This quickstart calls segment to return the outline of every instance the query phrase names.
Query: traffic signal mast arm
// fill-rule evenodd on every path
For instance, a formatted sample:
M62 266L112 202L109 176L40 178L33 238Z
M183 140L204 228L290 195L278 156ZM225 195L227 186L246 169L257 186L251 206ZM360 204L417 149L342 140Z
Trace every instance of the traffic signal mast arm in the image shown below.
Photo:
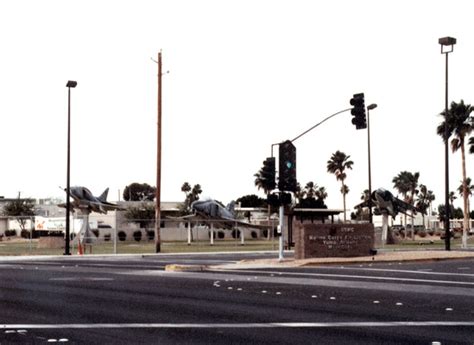
M327 117L304 132L299 135L290 141L293 142L309 132L323 123L331 118L344 112L346 112L351 110L354 108L350 107L352 108L345 109L335 113Z

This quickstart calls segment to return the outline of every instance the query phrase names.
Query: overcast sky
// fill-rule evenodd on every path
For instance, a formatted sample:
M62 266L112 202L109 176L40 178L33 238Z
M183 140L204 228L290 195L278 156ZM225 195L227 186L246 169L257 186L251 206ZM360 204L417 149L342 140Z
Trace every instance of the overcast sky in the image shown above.
M370 115L372 154L372 187L393 190L392 178L402 171L420 172L420 181L436 194L436 205L443 202L444 184L444 146L436 131L444 105L445 79L445 56L440 53L438 38L448 36L456 37L458 42L449 56L449 99L474 104L474 38L472 1L337 1L244 1L52 1L17 0L0 2L1 53L0 58L0 136L1 158L0 195L42 198L64 196L58 186L66 186L67 80L76 80L79 84L72 92L71 185L84 185L97 195L109 186L109 201L117 200L119 192L132 182L156 184L157 66L152 60L162 50L163 70L170 73L163 76L163 124L162 201L182 201L184 197L180 189L184 181L202 186L203 194L226 203L245 194L264 194L254 187L254 175L270 152L271 144L293 138L331 114L350 107L349 101L354 93L365 92L366 104L378 103ZM355 130L347 111L330 120L297 140L297 177L303 187L309 180L327 188L329 196L326 202L329 208L343 208L339 181L327 171L327 161L336 150L344 151L354 161L353 170L347 172L348 208L359 202L362 191L368 187L367 130ZM457 189L461 180L460 152L450 155L451 190ZM467 156L467 175L474 177L473 155Z

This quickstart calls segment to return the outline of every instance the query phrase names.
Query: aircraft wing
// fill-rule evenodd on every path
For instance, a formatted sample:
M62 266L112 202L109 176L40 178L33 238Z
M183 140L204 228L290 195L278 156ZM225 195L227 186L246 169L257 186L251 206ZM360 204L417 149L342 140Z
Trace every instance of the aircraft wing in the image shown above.
M414 206L399 199L394 197L393 199L393 203L397 208L398 211L402 213L407 214L408 211L413 211L414 214L418 213L417 212L416 208Z
M369 201L367 200L360 203L353 207L356 208L354 209L361 208L369 207ZM372 205L374 208L375 204L374 201L372 201Z
M229 229L233 229L236 227L243 227L261 229L267 229L272 226L254 224L239 220L231 218L217 217L211 217L206 214L198 212L194 214L178 217L167 217L167 219L170 219L186 221L193 221L199 223L205 223L210 225L213 224L217 228Z

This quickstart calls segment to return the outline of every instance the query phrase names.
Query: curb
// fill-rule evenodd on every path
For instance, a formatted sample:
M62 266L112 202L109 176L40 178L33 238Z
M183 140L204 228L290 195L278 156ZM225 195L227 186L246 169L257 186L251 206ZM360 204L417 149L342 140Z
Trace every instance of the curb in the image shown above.
M165 271L170 272L199 272L206 271L208 267L204 265L185 265L173 264L169 264L165 266Z

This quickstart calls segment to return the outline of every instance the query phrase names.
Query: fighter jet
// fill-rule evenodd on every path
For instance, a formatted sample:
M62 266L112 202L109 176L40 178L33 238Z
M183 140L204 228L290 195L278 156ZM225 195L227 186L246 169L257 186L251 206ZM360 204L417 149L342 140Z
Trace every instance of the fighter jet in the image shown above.
M70 187L70 196L74 200L71 202L71 206L73 209L77 209L85 211L101 213L105 214L107 211L116 210L124 210L120 206L106 201L109 189L108 187L99 197L94 196L88 188L80 186ZM65 207L67 204L61 204L57 206Z
M411 210L415 215L418 210L413 206L395 197L394 197L392 193L382 188L380 188L375 191L371 194L372 206L376 207L374 210L374 214L381 214L385 212L394 218L400 213L407 214L407 212ZM366 207L370 206L368 201L364 201L364 202L360 204L355 206L355 208Z
M195 214L178 218L183 219L192 219L198 221L203 221L208 220L218 227L231 229L238 226L256 228L261 229L269 227L267 226L248 223L237 219L234 208L235 204L234 200L225 207L217 201L212 199L205 200L196 200L191 204L191 208Z

